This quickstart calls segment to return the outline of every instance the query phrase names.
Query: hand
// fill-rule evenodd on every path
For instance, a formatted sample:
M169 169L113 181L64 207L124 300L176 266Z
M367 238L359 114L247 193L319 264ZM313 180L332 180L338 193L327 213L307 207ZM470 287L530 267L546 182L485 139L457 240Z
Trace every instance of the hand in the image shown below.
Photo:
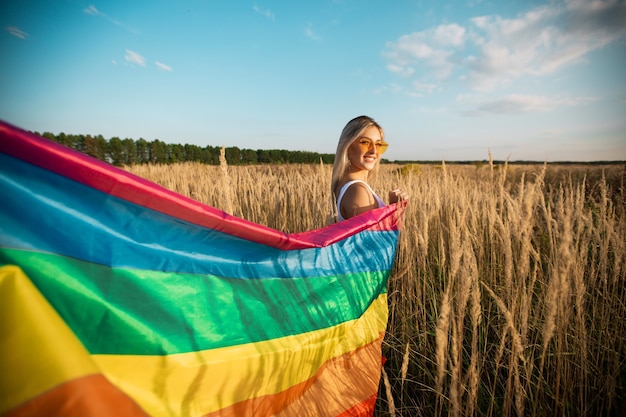
M399 189L395 189L395 190L389 192L389 201L391 205L400 201L404 201L409 199L409 195L405 192Z

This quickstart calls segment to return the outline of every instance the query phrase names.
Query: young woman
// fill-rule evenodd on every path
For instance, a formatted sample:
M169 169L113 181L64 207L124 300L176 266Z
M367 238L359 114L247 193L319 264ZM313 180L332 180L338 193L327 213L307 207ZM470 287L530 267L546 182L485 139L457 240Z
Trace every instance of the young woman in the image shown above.
M379 166L381 155L386 151L388 144L384 139L384 132L381 126L368 116L360 116L349 121L342 131L338 144L332 173L331 190L336 211L336 220L341 221L365 212L385 205L384 201L374 192L367 182L376 172ZM408 198L408 194L398 189L389 192L389 203L392 204Z

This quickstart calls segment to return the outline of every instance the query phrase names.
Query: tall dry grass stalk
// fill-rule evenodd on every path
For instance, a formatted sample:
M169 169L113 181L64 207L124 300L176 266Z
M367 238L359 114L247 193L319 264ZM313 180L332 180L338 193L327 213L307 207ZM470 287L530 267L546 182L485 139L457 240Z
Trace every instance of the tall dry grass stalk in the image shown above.
M387 373L383 367L381 374L382 376L382 382L385 389L387 404L387 408L388 412L391 417L396 417L396 412L395 401L392 392L392 387L388 377Z
M387 359L377 414L405 416L570 416L611 416L623 411L626 406L626 226L624 178L626 168L619 166L496 165L491 157L488 165L443 165L383 166L373 185L382 195L399 185L411 194L398 249L397 259L389 283L389 323L384 348ZM328 213L329 166L212 166L186 164L170 166L135 166L127 169L173 190L255 222L288 232L298 232L324 226Z
M230 176L228 170L228 165L225 156L225 148L223 145L220 150L219 163L220 161L220 168L222 176L221 181L222 186L219 189L222 195L221 199L222 203L223 210L231 214L235 214L234 212L233 197L234 191L230 180ZM241 213L236 213L240 216L241 216Z

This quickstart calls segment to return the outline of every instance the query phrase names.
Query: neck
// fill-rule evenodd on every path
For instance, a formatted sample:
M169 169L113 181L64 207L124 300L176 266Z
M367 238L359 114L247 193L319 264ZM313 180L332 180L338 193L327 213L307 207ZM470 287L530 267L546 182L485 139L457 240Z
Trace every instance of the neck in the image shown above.
M355 171L348 171L348 173L346 173L345 178L348 180L360 180L367 181L368 174L368 170L359 170Z

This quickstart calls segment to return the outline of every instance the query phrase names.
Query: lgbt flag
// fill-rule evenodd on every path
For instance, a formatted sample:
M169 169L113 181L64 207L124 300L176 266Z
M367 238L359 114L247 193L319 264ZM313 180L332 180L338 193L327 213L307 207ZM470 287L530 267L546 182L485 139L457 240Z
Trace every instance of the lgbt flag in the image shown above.
M387 321L386 286L397 248L400 209L394 204L318 230L288 234L238 218L165 189L153 183L5 123L0 123L0 380L0 416L355 416L372 415L381 372L381 344Z

